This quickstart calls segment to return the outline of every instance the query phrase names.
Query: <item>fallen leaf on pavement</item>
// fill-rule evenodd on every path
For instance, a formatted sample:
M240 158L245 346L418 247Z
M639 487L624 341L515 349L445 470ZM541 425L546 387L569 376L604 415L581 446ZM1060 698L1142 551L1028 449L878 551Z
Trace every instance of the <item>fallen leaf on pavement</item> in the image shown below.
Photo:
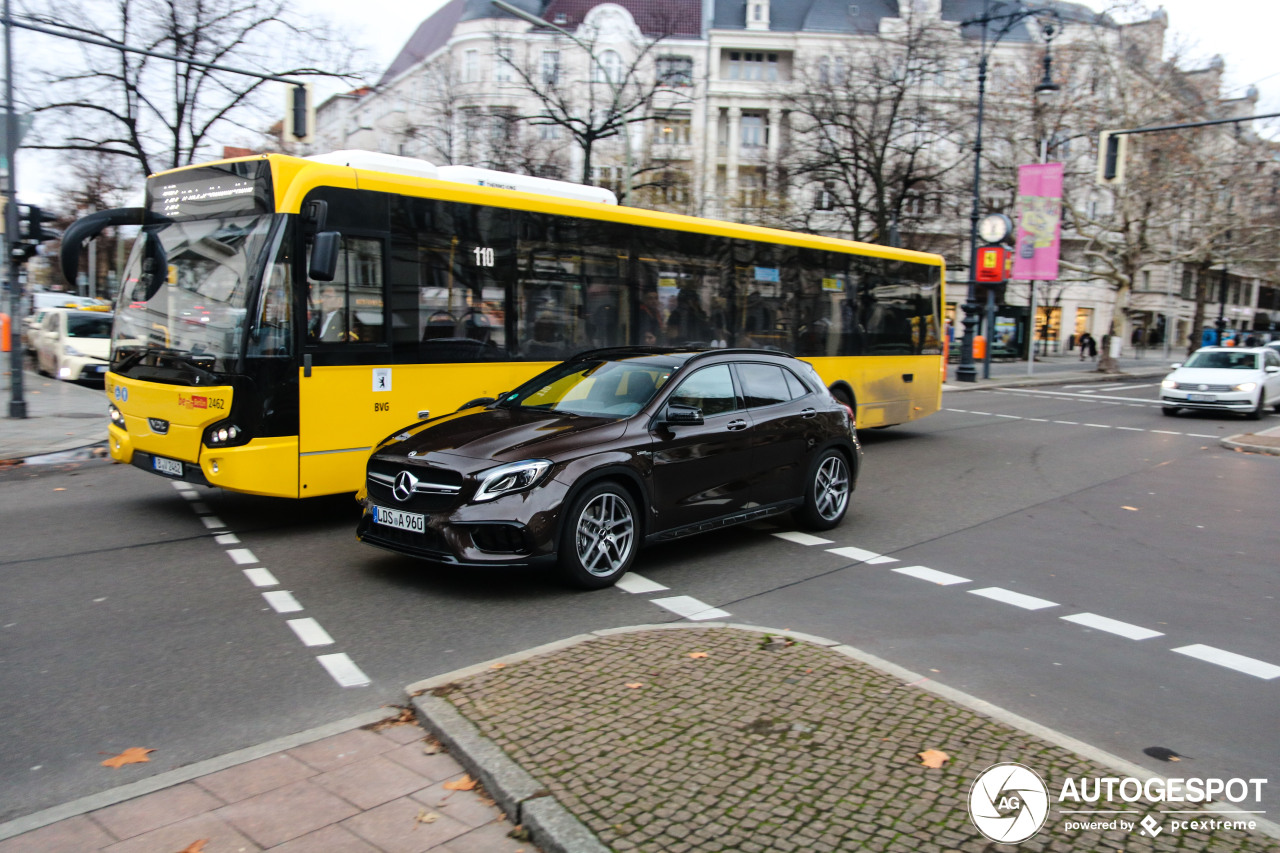
M111 767L117 769L127 764L142 763L149 762L148 753L156 750L149 748L134 747L125 750L123 753L105 760L100 763L104 766Z
M1124 505L1121 508L1130 511L1138 511L1140 510L1136 507Z
M938 750L929 749L917 754L922 760L922 766L937 769L942 767L945 762L949 760L950 756L946 753Z
M687 655L693 659L700 659L708 657L708 653L704 652L694 652Z
M476 779L472 779L469 775L465 775L457 780L444 783L443 787L448 790L461 791L469 791L474 789L478 783Z
M634 689L642 687L642 683L638 682L634 682L630 683L626 683L625 686L629 688Z
M209 839L202 839L192 843L192 844L177 853L203 853L205 845L207 844Z
M491 665L490 669L501 669L506 667L506 663L496 663Z
M429 824L433 823L439 819L440 815L424 810L416 816L414 829L416 830L418 824Z

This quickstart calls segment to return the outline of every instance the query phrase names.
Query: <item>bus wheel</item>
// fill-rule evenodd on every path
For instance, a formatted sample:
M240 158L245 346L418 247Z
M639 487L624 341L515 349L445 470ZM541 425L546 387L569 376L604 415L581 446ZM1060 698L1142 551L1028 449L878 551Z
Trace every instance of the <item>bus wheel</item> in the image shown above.
M813 530L826 530L836 527L842 520L848 508L852 491L852 480L848 463L844 455L836 449L829 449L818 457L807 479L804 506L797 512L798 520L806 527Z
M559 556L560 572L570 584L585 589L600 589L613 585L632 566L638 547L638 513L633 499L627 490L618 483L606 481L591 486L576 498L565 520Z

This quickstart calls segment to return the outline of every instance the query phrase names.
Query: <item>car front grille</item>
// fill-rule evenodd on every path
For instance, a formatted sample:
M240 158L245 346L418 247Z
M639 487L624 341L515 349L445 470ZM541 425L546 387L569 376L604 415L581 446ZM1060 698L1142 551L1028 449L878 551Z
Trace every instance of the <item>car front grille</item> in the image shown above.
M437 512L450 510L462 504L461 493L463 486L463 476L458 472L446 469L407 465L385 460L371 460L367 471L367 486L369 498L380 505L417 512ZM414 492L408 500L402 500L393 493L397 476L406 470L418 481Z
M1223 393L1233 391L1233 386L1222 384L1207 384L1199 383L1179 382L1174 385L1176 390L1195 392L1206 392Z

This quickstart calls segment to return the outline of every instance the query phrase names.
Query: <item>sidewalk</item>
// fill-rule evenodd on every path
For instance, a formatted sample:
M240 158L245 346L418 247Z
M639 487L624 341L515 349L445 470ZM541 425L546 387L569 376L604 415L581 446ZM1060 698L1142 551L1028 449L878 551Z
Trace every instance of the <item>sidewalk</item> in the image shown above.
M435 738L410 723L358 727L272 752L246 750L245 761L194 775L173 770L172 784L141 796L127 789L0 826L0 837L50 816L60 820L0 842L0 853L307 851L434 853L604 853L609 850L642 853L818 853L865 850L905 853L1012 851L981 836L968 814L974 779L995 763L1020 761L1050 785L1049 814L1028 851L1214 851L1248 853L1280 852L1280 827L1260 821L1257 830L1173 828L1157 807L1140 804L1128 827L1077 828L1053 796L1066 778L1156 777L1143 768L849 647L802 634L721 623L684 623L598 631L409 686L413 711ZM1231 817L1209 808L1179 813L1178 819L1217 822ZM1153 838L1138 821L1149 814L1162 823ZM479 790L499 803L520 829L505 821Z
M11 373L7 368L8 353L4 353L6 369L0 372L0 463L34 456L78 449L101 443L104 454L107 437L107 400L103 388L87 386L42 376L30 370L24 371L22 386L27 418L9 418L11 397Z

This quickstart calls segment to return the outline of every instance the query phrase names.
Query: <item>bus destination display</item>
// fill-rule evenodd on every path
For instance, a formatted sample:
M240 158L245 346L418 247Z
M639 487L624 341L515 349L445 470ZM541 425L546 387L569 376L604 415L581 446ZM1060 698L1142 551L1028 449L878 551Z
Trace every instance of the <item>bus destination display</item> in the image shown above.
M162 177L154 180L151 187L150 210L171 220L205 218L260 213L268 211L269 188L261 177L248 176L215 169L200 169L180 175Z

